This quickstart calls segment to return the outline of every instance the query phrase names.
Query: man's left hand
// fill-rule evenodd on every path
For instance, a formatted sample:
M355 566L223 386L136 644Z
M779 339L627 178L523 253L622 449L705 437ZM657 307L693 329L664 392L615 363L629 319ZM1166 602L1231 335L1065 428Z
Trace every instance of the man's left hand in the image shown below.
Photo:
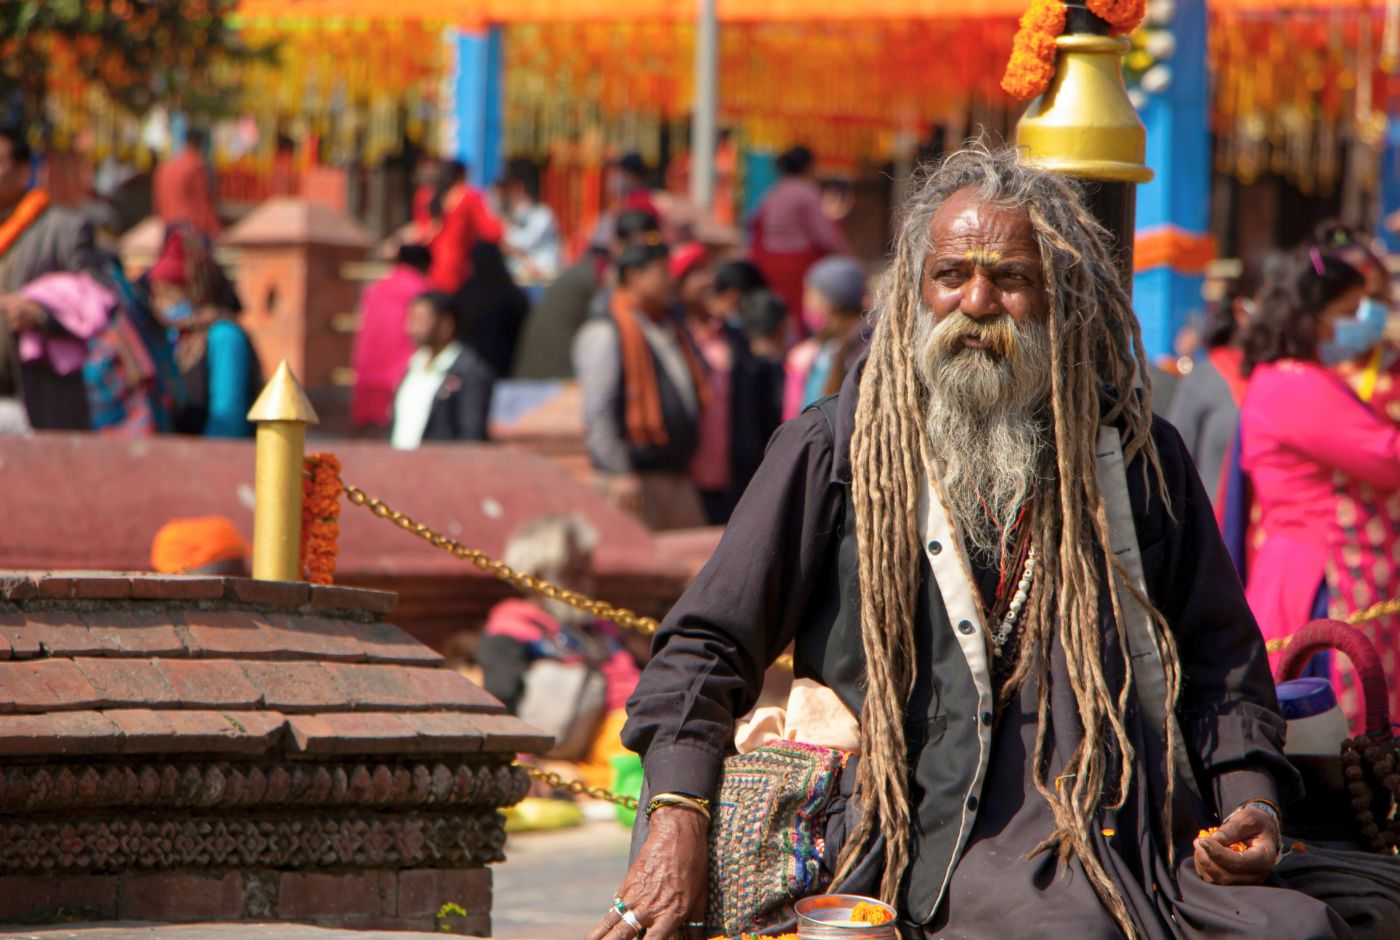
M1222 885L1252 885L1262 883L1274 869L1280 853L1281 837L1278 822L1265 810L1252 806L1245 806L1232 813L1216 831L1195 841L1194 861L1197 871L1207 883ZM1230 846L1244 844L1245 850L1240 852Z

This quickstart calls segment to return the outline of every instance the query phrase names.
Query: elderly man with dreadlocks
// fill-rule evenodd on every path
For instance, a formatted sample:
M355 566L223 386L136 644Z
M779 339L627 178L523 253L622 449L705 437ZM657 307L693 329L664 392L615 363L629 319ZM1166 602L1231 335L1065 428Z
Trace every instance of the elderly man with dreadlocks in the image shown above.
M864 365L850 371L839 395L781 428L711 560L664 623L633 699L623 740L643 755L650 794L678 795L655 808L631 869L591 940L695 933L707 907L707 817L692 800L713 798L737 722L757 701L766 667L792 642L798 686L831 693L849 712L858 746L841 779L851 797L826 825L822 866L828 885L895 904L905 936L974 938L1316 938L1348 936L1345 925L1322 903L1283 887L1273 874L1281 842L1277 805L1297 795L1262 641L1216 530L1209 501L1177 432L1151 415L1140 333L1106 241L1072 182L1023 165L1015 151L974 148L952 154L913 195L875 305L873 339Z

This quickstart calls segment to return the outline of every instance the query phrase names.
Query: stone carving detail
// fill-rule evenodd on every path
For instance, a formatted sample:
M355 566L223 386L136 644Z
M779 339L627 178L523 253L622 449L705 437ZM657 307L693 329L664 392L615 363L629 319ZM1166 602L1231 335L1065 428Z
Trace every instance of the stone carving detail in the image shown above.
M11 821L0 823L0 874L66 872L90 873L142 869L251 867L293 869L351 866L363 868L467 868L504 860L505 835L502 816L492 810L479 812L310 815L304 814L234 818L182 814L147 818L103 818L45 821Z
M214 808L293 806L438 806L493 807L514 805L528 793L529 781L524 771L505 762L466 763L416 762L263 763L251 764L213 763L92 764L20 766L0 768L0 814L127 807Z

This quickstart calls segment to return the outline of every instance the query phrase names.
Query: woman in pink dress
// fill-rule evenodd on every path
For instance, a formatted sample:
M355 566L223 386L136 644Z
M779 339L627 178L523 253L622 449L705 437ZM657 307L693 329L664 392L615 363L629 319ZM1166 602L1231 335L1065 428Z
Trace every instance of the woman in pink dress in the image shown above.
M1241 410L1241 465L1250 478L1265 538L1250 566L1246 593L1274 658L1294 632L1315 616L1350 612L1339 586L1337 566L1328 562L1348 535L1338 521L1339 492L1359 482L1385 493L1400 491L1400 428L1375 414L1333 370L1376 341L1356 314L1367 291L1362 273L1338 258L1314 249L1302 254L1267 287L1245 336L1243 370L1250 380ZM1388 669L1394 669L1398 638L1383 624L1370 628ZM1378 548L1357 544L1354 550L1395 552L1394 543ZM1392 597L1400 583L1376 586ZM1398 686L1390 707L1396 707Z

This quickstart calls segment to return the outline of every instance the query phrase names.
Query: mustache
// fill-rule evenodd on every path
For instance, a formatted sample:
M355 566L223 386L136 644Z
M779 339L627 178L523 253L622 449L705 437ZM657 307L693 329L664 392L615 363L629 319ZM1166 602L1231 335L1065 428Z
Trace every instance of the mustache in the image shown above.
M945 359L964 351L963 341L969 339L980 342L1000 359L1009 359L1017 352L1019 341L1018 328L1010 316L1002 315L989 319L978 319L968 316L959 310L948 314L936 325L933 338L936 351Z

